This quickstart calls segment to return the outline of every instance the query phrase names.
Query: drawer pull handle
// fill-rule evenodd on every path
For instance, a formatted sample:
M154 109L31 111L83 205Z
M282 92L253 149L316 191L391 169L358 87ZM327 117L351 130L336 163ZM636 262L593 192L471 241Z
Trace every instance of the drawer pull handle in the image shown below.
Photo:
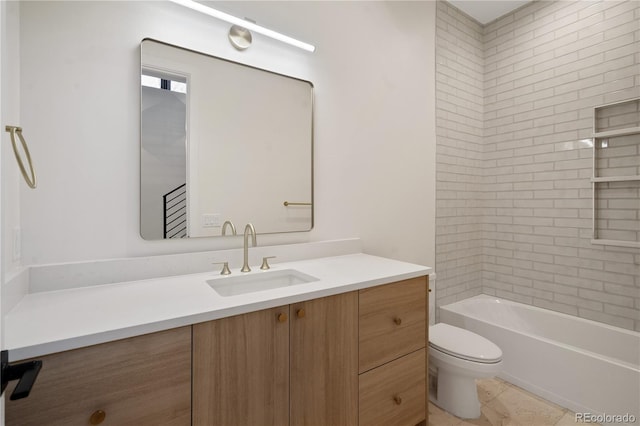
M296 313L298 318L304 318L306 314L305 310L303 309L298 309Z
M282 323L287 321L287 315L283 313L280 313L277 318L279 322L281 322Z
M91 416L89 420L90 424L93 425L97 425L102 423L106 417L106 413L102 410L96 410Z
M398 396L394 396L393 399L396 405L401 405L402 401L402 400L403 399Z
M401 326L402 320L402 319L398 317L395 317L393 320L395 324L399 326L400 324Z

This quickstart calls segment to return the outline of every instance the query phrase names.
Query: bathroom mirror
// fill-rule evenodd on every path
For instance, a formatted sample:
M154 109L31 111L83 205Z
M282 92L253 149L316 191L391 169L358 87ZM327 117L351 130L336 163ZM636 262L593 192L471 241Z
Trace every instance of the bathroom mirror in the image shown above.
M313 185L312 170L313 136L313 85L309 82L193 51L146 38L141 44L141 237L150 240L176 238L221 236L225 221L231 221L241 234L246 223L253 223L258 234L309 231L313 225ZM224 228L227 236L232 234L231 226Z

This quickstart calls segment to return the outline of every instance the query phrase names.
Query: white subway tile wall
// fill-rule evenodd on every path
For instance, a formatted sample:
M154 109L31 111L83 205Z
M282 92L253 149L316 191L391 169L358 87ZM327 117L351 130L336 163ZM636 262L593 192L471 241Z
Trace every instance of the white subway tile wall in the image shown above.
M473 296L482 293L482 242L483 224L481 219L485 213L482 204L485 194L482 179L484 163L483 154L483 98L484 62L483 57L482 26L442 1L437 2L436 54L436 104L437 110L436 191L436 302L438 306Z
M438 1L436 34L437 152L436 285L438 306L482 292L626 328L640 331L640 249L592 245L592 149L593 113L596 106L640 96L640 1L536 1L483 27L444 1ZM607 237L632 240L640 235L640 188L637 182L601 184L596 216ZM611 148L598 149L597 173L601 176L640 171L640 135L609 139ZM638 108L624 112L615 111L598 118L598 127L619 128L638 116Z

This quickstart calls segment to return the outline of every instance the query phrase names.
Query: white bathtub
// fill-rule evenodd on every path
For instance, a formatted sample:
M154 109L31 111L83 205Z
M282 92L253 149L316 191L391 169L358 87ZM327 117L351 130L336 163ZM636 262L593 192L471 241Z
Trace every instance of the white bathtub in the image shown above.
M440 307L440 321L476 332L497 344L503 351L503 372L498 375L507 381L577 413L587 413L611 416L628 414L635 417L633 424L640 424L640 333L548 310L485 295L481 295ZM605 418L602 424L615 424Z

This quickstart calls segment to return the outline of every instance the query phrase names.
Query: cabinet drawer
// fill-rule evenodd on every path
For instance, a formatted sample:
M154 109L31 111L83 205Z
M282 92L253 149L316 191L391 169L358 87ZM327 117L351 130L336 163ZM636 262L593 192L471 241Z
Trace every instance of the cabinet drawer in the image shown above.
M28 398L14 401L6 401L6 426L49 425L88 425L93 424L110 425L189 426L191 421L191 326L170 330L59 353L42 357L43 367Z
M362 290L359 295L359 372L361 373L426 346L426 320L427 280L426 276Z
M412 353L360 375L359 380L359 426L380 425L399 425L413 426L425 419L426 413L426 349L421 349Z

